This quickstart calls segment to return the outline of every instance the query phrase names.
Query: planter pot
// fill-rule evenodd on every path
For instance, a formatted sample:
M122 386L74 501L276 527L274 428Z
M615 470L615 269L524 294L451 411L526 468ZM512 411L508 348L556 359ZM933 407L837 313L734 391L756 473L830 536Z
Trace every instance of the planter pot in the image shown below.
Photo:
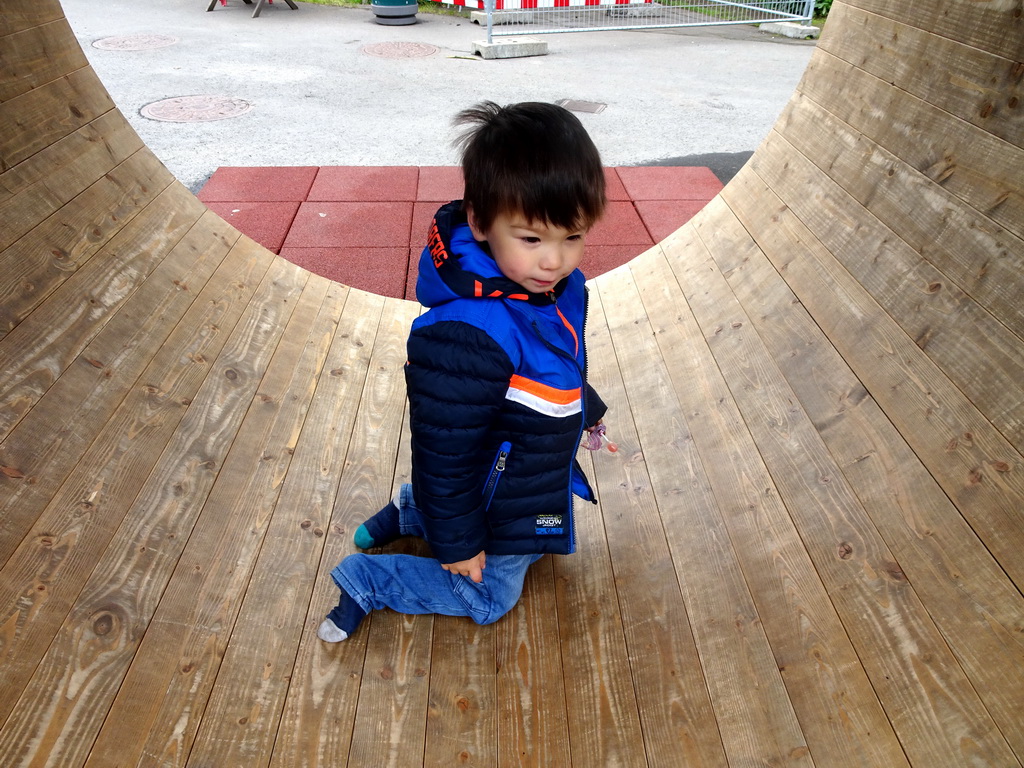
M384 25L407 25L416 23L417 4L416 0L373 0L371 6L374 13L376 23Z

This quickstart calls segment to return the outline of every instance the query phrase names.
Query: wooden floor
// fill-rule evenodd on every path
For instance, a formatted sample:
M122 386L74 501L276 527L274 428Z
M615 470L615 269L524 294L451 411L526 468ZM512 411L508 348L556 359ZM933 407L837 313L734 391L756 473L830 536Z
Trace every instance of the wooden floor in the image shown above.
M691 223L628 265L592 281L588 336L592 380L609 404L608 428L621 450L585 456L602 504L579 512L580 553L537 563L515 612L488 628L461 619L374 613L349 642L326 647L314 630L337 596L327 571L351 549L351 531L407 477L403 341L418 306L349 289L306 273L240 236L175 182L123 121L85 60L55 0L7 0L0 15L0 506L0 766L525 766L1017 766L1024 757L1024 116L1024 27L1019 0L839 1L803 81L767 141L731 184Z

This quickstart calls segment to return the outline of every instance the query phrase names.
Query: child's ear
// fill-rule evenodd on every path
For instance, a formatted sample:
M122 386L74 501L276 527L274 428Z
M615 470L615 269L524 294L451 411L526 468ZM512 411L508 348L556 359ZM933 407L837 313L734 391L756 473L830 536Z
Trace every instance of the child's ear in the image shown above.
M466 204L466 211L468 223L475 240L482 242L486 242L486 233L478 226L473 208L471 204Z

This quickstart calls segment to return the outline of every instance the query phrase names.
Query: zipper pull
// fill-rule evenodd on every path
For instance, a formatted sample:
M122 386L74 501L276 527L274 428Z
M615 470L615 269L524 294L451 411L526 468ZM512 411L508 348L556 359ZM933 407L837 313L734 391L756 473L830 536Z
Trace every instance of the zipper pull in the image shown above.
M509 452L504 450L500 451L496 465L496 470L500 472L504 471L506 466L506 462Z

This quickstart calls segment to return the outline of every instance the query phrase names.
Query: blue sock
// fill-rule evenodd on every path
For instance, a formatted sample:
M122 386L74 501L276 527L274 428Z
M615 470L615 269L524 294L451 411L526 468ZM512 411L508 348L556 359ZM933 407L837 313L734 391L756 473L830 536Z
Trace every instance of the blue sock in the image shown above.
M395 540L401 536L399 524L399 509L393 502L389 502L384 508L360 525L354 535L354 544L361 549L368 549L385 545Z
M317 633L321 640L332 643L340 642L348 638L358 627L366 613L361 607L345 590L341 590L338 606L332 609L320 626Z

